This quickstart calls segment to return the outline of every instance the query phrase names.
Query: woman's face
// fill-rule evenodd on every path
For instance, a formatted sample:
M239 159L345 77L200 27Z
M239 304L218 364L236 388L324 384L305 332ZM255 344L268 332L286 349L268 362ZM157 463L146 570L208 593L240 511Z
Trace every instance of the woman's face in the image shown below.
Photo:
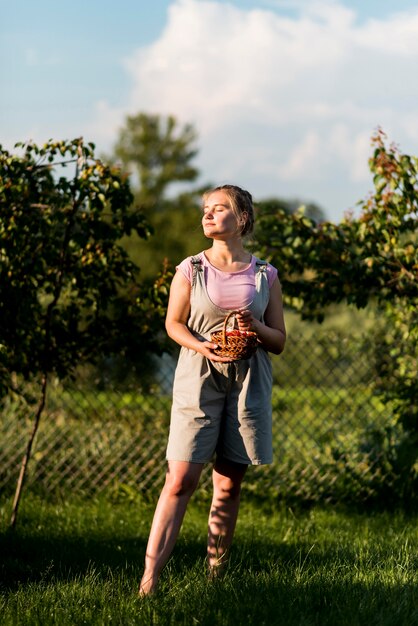
M224 191L219 190L210 194L205 203L203 209L202 223L203 227L204 235L209 238L215 238L225 239L239 234L239 231L237 219L230 205L229 199L227 195Z

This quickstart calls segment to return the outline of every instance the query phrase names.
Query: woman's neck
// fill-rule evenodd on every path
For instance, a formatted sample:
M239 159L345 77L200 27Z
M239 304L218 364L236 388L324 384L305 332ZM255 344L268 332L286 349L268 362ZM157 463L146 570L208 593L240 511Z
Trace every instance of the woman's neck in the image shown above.
M241 269L243 265L248 265L251 261L251 254L245 250L240 239L234 242L230 241L226 242L224 241L214 240L211 248L205 251L205 255L211 264L222 269Z

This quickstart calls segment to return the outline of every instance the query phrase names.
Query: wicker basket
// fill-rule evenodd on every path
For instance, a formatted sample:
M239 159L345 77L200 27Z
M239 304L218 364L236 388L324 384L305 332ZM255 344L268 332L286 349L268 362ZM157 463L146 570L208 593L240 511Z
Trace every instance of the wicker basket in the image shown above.
M211 341L218 344L218 348L214 350L215 354L235 360L241 360L250 358L256 351L258 343L256 333L252 331L241 331L234 328L227 331L227 324L231 317L236 315L239 311L231 311L225 318L222 330L211 333Z

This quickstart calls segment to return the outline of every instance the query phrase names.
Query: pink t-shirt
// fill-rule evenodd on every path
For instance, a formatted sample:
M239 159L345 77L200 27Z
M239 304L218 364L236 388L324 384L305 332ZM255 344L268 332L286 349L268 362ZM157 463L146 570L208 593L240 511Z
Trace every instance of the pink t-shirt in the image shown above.
M193 269L192 258L197 258L201 260L204 273L205 282L210 300L217 306L224 309L238 309L246 307L253 301L255 290L256 257L252 256L250 264L240 271L234 272L224 272L211 265L203 251L194 257L188 257L177 266L177 269L181 271L187 280L192 284ZM268 263L267 266L267 274L269 287L271 287L277 275L277 269Z

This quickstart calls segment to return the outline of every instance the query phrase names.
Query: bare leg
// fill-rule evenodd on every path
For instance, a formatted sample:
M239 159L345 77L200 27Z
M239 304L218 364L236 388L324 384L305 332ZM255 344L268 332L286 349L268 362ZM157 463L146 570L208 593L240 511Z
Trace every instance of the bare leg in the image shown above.
M207 550L209 570L215 575L221 571L227 560L228 556L227 552L232 542L239 510L241 484L248 466L227 461L219 458L214 465L213 474L213 486L214 490L208 525L208 545Z
M147 595L155 590L160 573L170 556L178 536L187 506L191 496L197 487L201 472L203 468L203 464L185 462L181 461L169 461L165 484L161 493L155 512L146 551L145 566L144 573L139 588L139 595Z

